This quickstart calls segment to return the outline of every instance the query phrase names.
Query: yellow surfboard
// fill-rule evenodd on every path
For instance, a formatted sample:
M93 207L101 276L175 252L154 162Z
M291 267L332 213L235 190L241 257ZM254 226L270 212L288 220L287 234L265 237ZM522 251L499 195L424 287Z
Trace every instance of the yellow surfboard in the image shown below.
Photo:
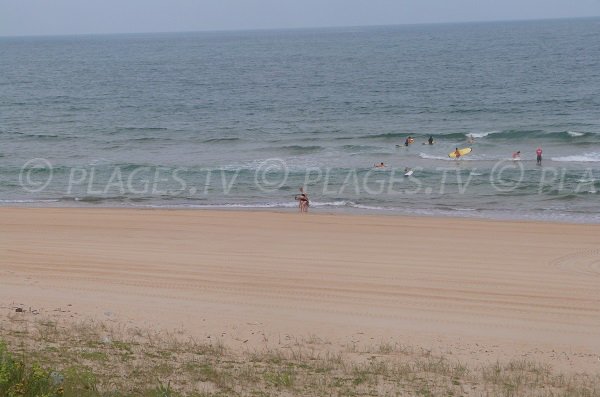
M470 153L471 153L472 149L472 148L468 147L470 148L463 148L458 150L461 156L461 157ZM447 155L451 158L455 158L457 157L455 151L452 152Z

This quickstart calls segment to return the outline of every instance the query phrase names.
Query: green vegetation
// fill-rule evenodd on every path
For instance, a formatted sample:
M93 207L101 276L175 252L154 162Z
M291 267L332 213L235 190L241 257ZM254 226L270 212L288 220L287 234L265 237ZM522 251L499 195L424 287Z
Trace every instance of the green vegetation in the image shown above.
M94 322L65 323L39 319L27 314L11 315L0 323L0 397L110 397L133 396L167 397L176 396L203 397L350 396L572 396L589 397L600 396L600 374L565 375L556 373L548 366L521 360L472 368L416 348L384 343L360 350L355 346L332 351L332 346L314 336L291 347L252 349L241 352L228 349L220 343L200 343L182 334L175 335Z

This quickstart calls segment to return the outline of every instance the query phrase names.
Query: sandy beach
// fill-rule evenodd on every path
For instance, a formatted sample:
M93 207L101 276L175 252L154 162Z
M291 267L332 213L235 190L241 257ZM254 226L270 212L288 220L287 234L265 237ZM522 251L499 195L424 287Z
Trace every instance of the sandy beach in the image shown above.
M339 344L389 341L420 346L471 363L526 357L550 363L561 370L596 372L600 369L600 225L543 223L418 217L223 211L38 208L0 208L0 306L9 311L15 304L48 312L59 310L67 318L88 317L158 328L179 328L199 338L220 338L231 347L281 343L282 339L313 336Z

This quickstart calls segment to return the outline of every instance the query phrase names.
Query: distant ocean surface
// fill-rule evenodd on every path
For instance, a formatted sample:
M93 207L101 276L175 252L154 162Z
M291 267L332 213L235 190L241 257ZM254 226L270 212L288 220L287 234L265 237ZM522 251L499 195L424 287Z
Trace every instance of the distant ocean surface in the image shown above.
M299 186L306 185L313 211L334 211L570 221L600 223L600 18L563 20L236 32L0 38L0 205L210 208L292 208ZM448 158L449 151L470 146L474 152L458 161ZM543 165L535 165L535 149L543 147ZM403 143L410 134L416 142L406 148ZM521 151L521 162L510 159L515 151ZM403 177L405 167L414 169L412 177ZM422 145L433 134L435 145ZM375 170L373 164L382 162L388 167Z

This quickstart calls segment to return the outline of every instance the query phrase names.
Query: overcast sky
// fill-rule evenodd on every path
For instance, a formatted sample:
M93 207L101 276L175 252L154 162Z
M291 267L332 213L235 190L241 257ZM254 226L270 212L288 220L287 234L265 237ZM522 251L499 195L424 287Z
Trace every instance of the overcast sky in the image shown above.
M316 27L451 22L600 16L600 0L0 0L0 36L17 35L38 35L108 33L157 32Z

